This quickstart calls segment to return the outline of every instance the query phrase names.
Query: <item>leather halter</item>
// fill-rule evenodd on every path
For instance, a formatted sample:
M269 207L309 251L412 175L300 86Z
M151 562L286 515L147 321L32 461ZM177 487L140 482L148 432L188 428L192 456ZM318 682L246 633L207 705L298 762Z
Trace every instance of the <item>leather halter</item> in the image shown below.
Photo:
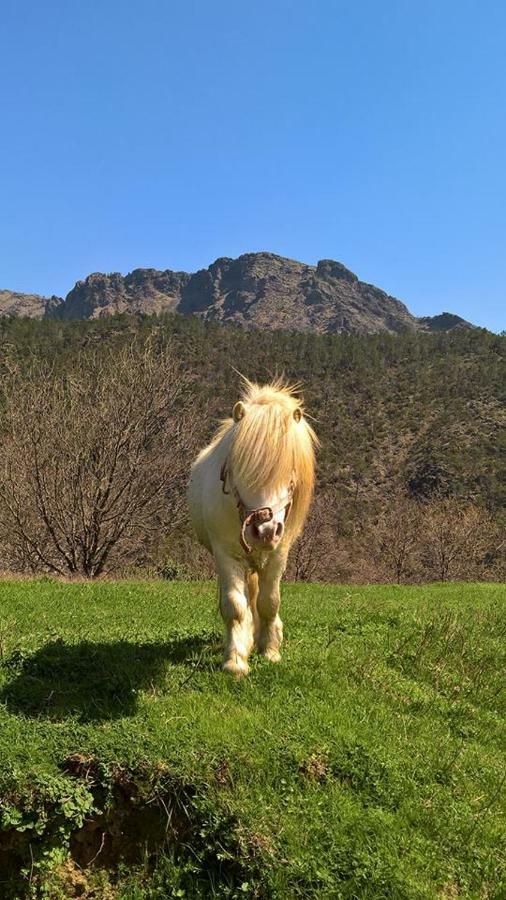
M287 496L282 502L273 507L261 507L253 509L248 508L244 503L238 491L229 474L227 467L227 461L226 459L221 468L220 475L223 493L227 495L230 493L226 488L227 477L235 500L241 522L240 543L246 554L250 554L252 550L246 540L245 534L247 527L251 524L259 525L271 521L276 513L280 512L282 509L286 509L285 518L285 524L292 508L295 486L293 480L290 483Z

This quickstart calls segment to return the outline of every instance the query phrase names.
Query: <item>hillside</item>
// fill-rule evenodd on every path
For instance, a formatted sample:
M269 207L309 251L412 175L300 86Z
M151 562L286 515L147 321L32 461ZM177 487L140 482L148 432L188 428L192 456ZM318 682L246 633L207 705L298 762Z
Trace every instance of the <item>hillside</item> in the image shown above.
M0 673L0 892L5 900L72 897L147 900L182 897L223 900L356 900L433 900L437 898L503 898L506 890L504 775L505 711L504 679L506 611L502 586L453 584L418 587L341 587L329 585L284 585L282 607L286 639L281 663L275 665L255 656L249 678L238 682L221 673L221 631L214 584L133 582L69 583L41 580L0 582L2 621Z
M56 297L49 299L0 291L0 315L20 315L64 319L93 319L118 313L155 314L170 312L197 316L202 319L248 328L277 329L321 333L363 333L417 331L446 331L472 326L456 315L445 313L435 317L415 318L403 303L376 287L361 281L341 263L322 259L315 267L267 252L245 254L236 259L220 258L207 268L194 273L137 269L127 275L94 273L76 284L64 300Z
M323 553L317 567L310 572L312 578L348 581L382 581L392 577L382 550L377 519L387 514L399 490L416 504L442 495L481 508L504 528L506 471L505 432L506 338L477 329L457 329L448 334L318 335L278 331L245 330L182 316L141 317L124 315L87 321L0 319L0 376L15 371L23 372L40 359L53 370L75 371L81 354L95 354L98 363L102 354L133 343L169 344L177 360L178 370L191 380L187 389L199 414L197 442L203 447L221 418L229 414L240 388L237 367L248 377L264 380L281 371L289 380L302 382L304 397L322 442L318 457L318 495L321 501L317 532ZM210 572L208 564L193 544L180 546L171 539L165 549L165 563L151 556L152 571L165 571L167 560L191 574ZM458 571L458 577L500 577L497 557L504 542L491 533L482 567ZM414 580L427 580L441 576L423 557L408 577ZM389 530L398 532L394 521Z

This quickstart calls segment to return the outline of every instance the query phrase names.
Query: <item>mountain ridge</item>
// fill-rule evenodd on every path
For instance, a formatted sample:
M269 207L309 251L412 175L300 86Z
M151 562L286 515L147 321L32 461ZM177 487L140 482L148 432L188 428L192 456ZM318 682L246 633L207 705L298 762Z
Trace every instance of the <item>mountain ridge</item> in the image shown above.
M244 253L237 258L220 257L208 266L193 273L168 269L138 268L125 275L118 273L92 273L75 285L65 298L51 297L0 290L0 314L58 319L93 319L118 313L155 314L173 312L246 328L278 329L319 333L365 333L414 331L419 332L445 331L476 327L453 313L444 312L436 316L415 317L404 303L374 285L361 281L358 276L337 260L323 259L312 265L267 252Z

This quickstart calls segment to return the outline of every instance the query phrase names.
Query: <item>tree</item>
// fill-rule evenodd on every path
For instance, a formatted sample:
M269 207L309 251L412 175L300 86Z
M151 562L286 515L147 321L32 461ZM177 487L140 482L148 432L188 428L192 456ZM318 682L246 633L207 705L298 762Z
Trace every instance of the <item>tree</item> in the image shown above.
M121 349L112 348L104 352L81 352L70 369L59 372L55 365L33 364L26 373L6 375L3 386L2 440L0 470L0 541L8 550L11 558L24 570L53 572L62 575L94 577L125 562L147 554L162 532L179 527L184 517L184 482L195 447L199 420L188 378L183 374L169 347L158 350L153 342L141 347L135 343Z
M386 503L373 529L372 543L378 556L377 565L379 570L385 569L397 583L405 582L413 576L417 567L417 559L420 536L420 511L417 503L399 489Z
M296 581L331 580L335 577L338 564L337 528L333 518L334 505L331 496L328 492L322 495L315 495L303 532L294 544L290 554L288 572L289 577Z
M437 498L424 504L422 508L420 543L421 556L424 569L432 579L443 581L460 578L485 577L499 561L503 542L498 541L498 530L487 511L474 505L465 504L458 500L451 498Z

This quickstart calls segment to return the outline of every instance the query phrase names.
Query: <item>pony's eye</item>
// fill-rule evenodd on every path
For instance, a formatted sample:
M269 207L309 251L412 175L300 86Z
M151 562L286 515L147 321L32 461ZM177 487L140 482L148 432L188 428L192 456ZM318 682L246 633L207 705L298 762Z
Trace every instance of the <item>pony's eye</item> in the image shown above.
M300 421L302 417L302 412L300 408L296 408L293 412L293 417L296 422L300 422Z

